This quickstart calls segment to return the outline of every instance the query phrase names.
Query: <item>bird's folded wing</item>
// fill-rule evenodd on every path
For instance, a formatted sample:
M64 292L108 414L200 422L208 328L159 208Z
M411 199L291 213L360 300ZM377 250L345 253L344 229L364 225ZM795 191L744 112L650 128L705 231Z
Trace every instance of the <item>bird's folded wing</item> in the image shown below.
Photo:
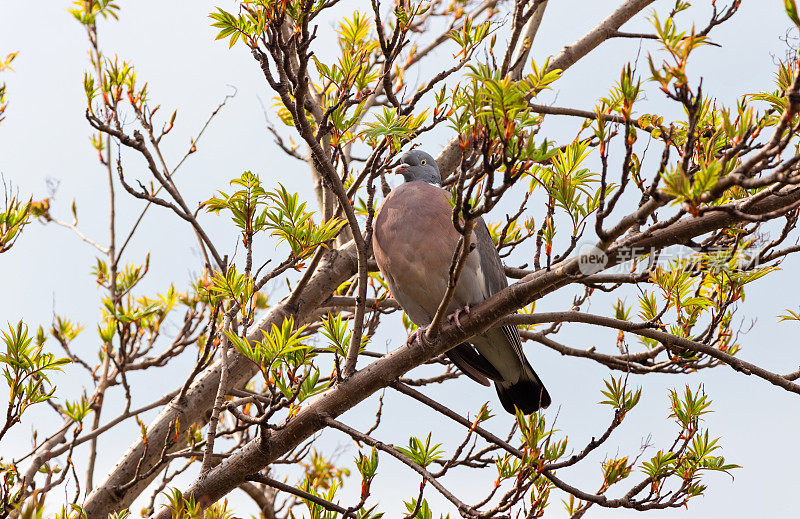
M489 386L489 379L496 381L502 381L503 377L488 360L467 343L462 343L453 348L446 353L447 356L462 372L475 381L485 386Z
M480 266L488 297L495 294L508 286L508 282L505 274L503 265L485 222L480 217L475 226L476 246L480 259ZM523 364L527 363L522 348L519 331L516 326L505 326L501 329Z

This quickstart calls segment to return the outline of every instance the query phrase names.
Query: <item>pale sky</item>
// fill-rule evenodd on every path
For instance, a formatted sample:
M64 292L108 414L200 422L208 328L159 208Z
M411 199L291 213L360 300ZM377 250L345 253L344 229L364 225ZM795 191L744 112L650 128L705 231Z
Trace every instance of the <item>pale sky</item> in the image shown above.
M253 59L241 45L229 51L226 43L215 41L208 14L218 5L231 10L235 1L141 1L122 3L121 21L100 23L100 43L106 54L133 61L156 102L167 112L178 109L176 128L167 139L168 160L175 162L215 106L235 87L237 93L209 129L177 180L191 204L208 198L244 170L252 170L266 179L276 178L314 204L306 166L282 155L266 131L262 105L271 110L273 96ZM90 129L84 117L83 71L88 68L87 40L81 26L65 11L71 2L54 0L36 5L19 0L0 0L0 55L19 50L13 73L4 74L10 100L6 121L0 124L0 173L25 196L46 197L48 178L58 182L52 213L69 221L71 200L77 200L80 230L102 243L107 240L107 196L104 175L89 141ZM800 452L795 446L800 423L800 399L765 382L721 367L691 376L655 375L631 378L634 384L645 384L642 402L597 454L560 477L590 492L600 485L600 463L605 456L636 455L643 438L651 434L657 449L676 431L668 419L666 388L703 385L715 402L705 424L721 439L727 461L744 466L731 477L709 475L707 496L691 501L689 508L650 513L659 518L779 517L794 514ZM32 328L49 323L54 312L87 326L75 345L81 354L95 350L100 294L90 273L96 251L65 229L33 223L10 253L0 255L0 325L22 319ZM723 46L701 48L689 69L696 79L701 74L705 91L727 105L743 94L773 89L774 56L784 56L786 45L781 40L789 26L780 0L747 1L735 18L712 32L712 40ZM597 404L608 370L584 360L564 357L529 343L525 350L555 400L548 413L576 450L604 430L611 418L610 407ZM737 317L755 321L751 330L741 337L742 357L782 374L798 368L797 323L778 323L776 315L799 304L795 259L751 289ZM141 289L147 294L172 282L183 290L201 265L192 233L175 216L157 208L148 212L143 229L129 247L128 261L140 261L151 250L151 272ZM614 84L624 63L637 57L637 40L607 42L568 72L541 101L587 109ZM539 63L585 33L621 2L608 0L551 0L532 53ZM434 427L434 439L454 449L463 437L461 429L447 424L387 391L384 422L374 435L385 442L404 443L410 434L424 436ZM373 491L387 517L400 517L402 500L416 496L420 480L384 456ZM493 391L464 380L429 389L432 396L464 413L488 399L499 410ZM174 389L190 368L188 358L181 370L131 378L142 403ZM568 324L558 338L569 345L611 351L616 334ZM101 442L98 476L110 469L139 430L132 421ZM319 441L320 450L343 449L339 461L352 469L353 447L344 436L326 432ZM141 203L118 190L118 227L123 233L137 216ZM18 426L0 449L4 459L28 447L31 421ZM56 379L61 394L77 398L88 381L77 368ZM405 338L395 318L374 340L372 348L381 351L398 346ZM568 140L581 120L550 118L541 135ZM224 218L209 216L203 222L229 253L235 247ZM466 476L444 478L460 497L483 495L481 483ZM568 309L575 288L571 288L537 303L539 311ZM371 423L376 403L375 397L342 419L355 426ZM422 142L434 156L453 133L444 125ZM324 58L334 39L331 17L321 23L319 57ZM639 110L676 112L655 94L639 105ZM593 508L587 517L634 517L636 512ZM436 514L452 511L432 488L425 493ZM129 175L144 175L142 164L135 155L124 154ZM251 502L234 493L230 497L242 516L254 511ZM633 32L648 30L646 16L641 15L622 29ZM502 433L511 419L499 413L487 426ZM564 517L560 496L551 500L549 517ZM351 479L344 504L351 505L358 487L357 476ZM275 252L273 244L262 244L255 252L262 261ZM641 44L639 71L647 71L644 58L655 42ZM41 420L53 420L53 414L42 406L35 424L47 432ZM678 19L704 25L702 9ZM351 1L336 7L345 15L366 3ZM589 310L608 315L610 307L599 298ZM653 4L663 14L674 3L667 0ZM436 54L441 63L451 59L450 48ZM110 417L116 398L109 398L104 418Z

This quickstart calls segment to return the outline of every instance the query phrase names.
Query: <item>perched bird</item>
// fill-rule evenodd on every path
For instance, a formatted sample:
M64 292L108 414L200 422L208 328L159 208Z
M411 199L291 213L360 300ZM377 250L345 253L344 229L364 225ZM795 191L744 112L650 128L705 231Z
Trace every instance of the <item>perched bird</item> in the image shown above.
M451 263L460 237L452 222L452 210L448 192L441 188L441 176L434 157L420 150L413 150L403 155L395 172L403 175L405 182L390 192L376 213L374 223L373 246L376 262L394 297L415 324L423 328L430 324L447 288ZM552 401L543 384L526 359L522 350L519 332L516 326L503 326L490 329L451 349L447 355L456 366L469 377L487 387L492 379L503 408L510 413L515 413L515 406L527 415L548 406ZM478 218L469 243L476 245L468 255L448 309L448 314L481 302L508 286L501 261L483 219Z

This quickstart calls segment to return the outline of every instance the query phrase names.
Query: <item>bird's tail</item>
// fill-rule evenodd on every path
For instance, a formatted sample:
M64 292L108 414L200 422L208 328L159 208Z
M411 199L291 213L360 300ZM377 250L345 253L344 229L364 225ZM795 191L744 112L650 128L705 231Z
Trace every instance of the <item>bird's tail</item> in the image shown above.
M501 403L504 409L511 414L515 414L515 406L525 414L530 414L549 406L551 402L551 398L547 390L535 372L529 364L525 362L525 373L514 383L496 382L495 387Z

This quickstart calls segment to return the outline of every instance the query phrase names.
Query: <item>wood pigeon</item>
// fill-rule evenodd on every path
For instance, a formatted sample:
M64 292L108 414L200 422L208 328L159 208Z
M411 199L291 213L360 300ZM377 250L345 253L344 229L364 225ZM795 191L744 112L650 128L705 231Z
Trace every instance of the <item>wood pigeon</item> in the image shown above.
M395 172L403 175L405 182L390 192L377 211L374 221L373 246L376 262L394 297L415 324L423 328L430 324L443 297L449 280L449 272L460 235L453 225L449 192L441 188L441 176L434 157L420 150L413 150L402 155ZM506 411L515 414L515 406L527 415L548 406L552 401L543 384L524 356L517 326L503 326L488 330L451 349L446 355L460 370L477 382L487 386L493 380L501 403ZM478 218L469 242L476 246L468 255L448 309L448 314L481 302L508 286L500 258L483 219Z

